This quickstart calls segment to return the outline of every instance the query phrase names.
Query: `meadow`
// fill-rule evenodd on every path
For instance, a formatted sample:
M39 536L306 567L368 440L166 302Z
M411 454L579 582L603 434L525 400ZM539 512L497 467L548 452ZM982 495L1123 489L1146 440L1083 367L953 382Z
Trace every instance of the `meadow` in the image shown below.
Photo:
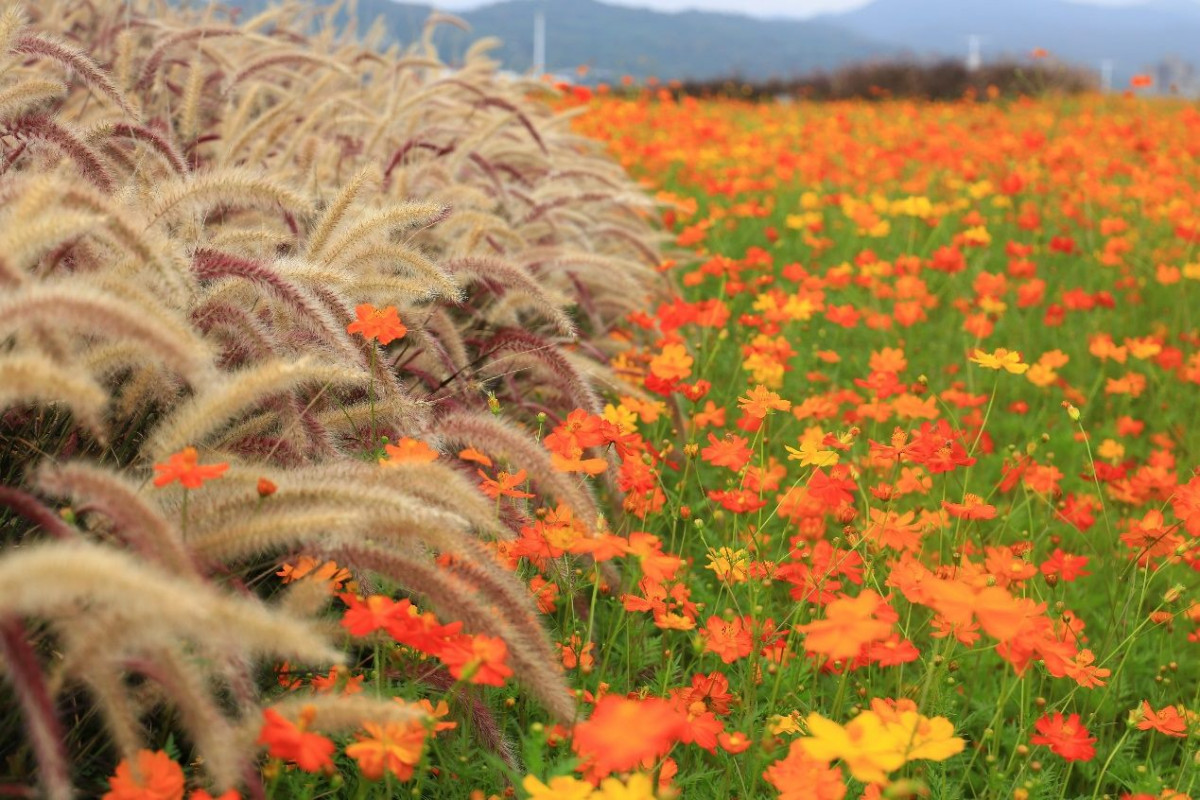
M0 793L140 799L387 797L648 800L655 798L1189 798L1200 784L1200 475L1200 433L1192 430L1200 372L1200 336L1186 292L1200 277L1200 110L1179 99L986 93L953 101L766 103L678 98L656 87L593 91L499 78L483 44L451 72L428 43L383 50L296 6L244 21L144 0L54 1L6 8L0 32L0 699Z

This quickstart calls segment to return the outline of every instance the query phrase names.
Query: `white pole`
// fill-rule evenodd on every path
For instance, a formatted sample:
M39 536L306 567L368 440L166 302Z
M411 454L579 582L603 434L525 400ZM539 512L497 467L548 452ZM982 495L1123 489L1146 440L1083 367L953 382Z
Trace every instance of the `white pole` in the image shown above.
M539 6L535 13L534 22L533 65L533 72L536 77L540 77L545 71L545 17L543 8Z
M982 65L981 46L981 37L978 35L970 35L968 38L968 54L966 66L969 71L975 71Z
M1112 59L1104 59L1101 63L1101 85L1102 91L1107 92L1111 91L1112 85L1112 80L1114 63Z

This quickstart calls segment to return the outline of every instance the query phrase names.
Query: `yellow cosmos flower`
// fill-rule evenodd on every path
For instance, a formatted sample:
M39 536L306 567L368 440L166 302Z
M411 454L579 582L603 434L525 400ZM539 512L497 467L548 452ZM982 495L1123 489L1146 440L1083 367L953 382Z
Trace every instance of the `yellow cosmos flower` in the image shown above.
M625 434L634 433L637 429L638 416L635 411L623 405L615 406L610 403L605 406L602 415L603 419L615 425Z
M713 571L716 577L723 582L733 584L745 581L748 575L748 568L750 559L749 554L745 549L734 550L729 547L722 547L718 549L709 548L707 553L708 561L707 568Z
M826 467L836 465L839 461L839 455L836 451L825 449L804 440L799 449L785 445L785 449L788 453L788 460L800 461L802 466L809 466Z
M589 783L570 776L558 776L551 778L548 785L532 775L527 775L522 782L522 786L529 794L530 800L593 800L593 788Z
M889 772L896 770L905 763L905 759L888 737L879 718L870 712L863 712L844 727L815 713L811 714L805 719L811 736L801 740L801 746L810 757L827 762L837 759L843 761L849 769L854 778L865 783L885 783Z
M1002 348L997 348L992 354L976 349L970 361L988 369L998 370L1003 369L1014 374L1023 374L1029 369L1029 365L1022 363L1020 353Z
M964 242L971 245L982 246L986 246L991 243L992 237L986 228L982 226L977 226L966 229L962 235Z
M943 717L928 718L920 714L913 708L898 710L888 709L882 701L873 701L871 713L879 717L883 723L886 734L894 748L903 755L905 761L922 760L942 761L962 751L965 745L964 740L954 735L953 723Z
M794 734L803 733L798 718L798 712L793 711L790 715L775 715L768 722L767 731L775 736L779 736L787 734Z
M650 776L643 773L632 774L625 783L614 777L610 777L603 780L598 788L592 796L591 800L655 800L654 784Z
M870 710L864 711L844 726L815 714L810 714L806 720L810 735L799 742L809 757L827 762L840 760L844 762L855 779L869 783L885 783L888 775L909 761L920 760L942 761L962 751L965 745L964 740L954 735L953 723L943 717L927 718L915 710L915 704L900 703L899 708L892 708L886 701L872 701Z

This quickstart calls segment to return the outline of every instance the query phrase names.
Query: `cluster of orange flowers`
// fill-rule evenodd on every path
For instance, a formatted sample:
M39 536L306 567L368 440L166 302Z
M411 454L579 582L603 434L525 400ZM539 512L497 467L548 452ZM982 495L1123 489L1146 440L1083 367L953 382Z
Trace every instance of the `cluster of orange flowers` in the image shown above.
M643 175L672 175L673 188L660 194L678 246L695 249L696 266L676 273L687 294L629 318L651 344L618 360L617 367L684 409L685 459L664 459L663 484L697 472L706 508L676 506L682 518L699 517L709 568L732 598L753 580L783 584L811 616L793 625L726 607L701 618L694 583L685 567L643 579L627 610L652 611L663 630L698 628L698 644L722 664L785 665L800 655L830 675L930 661L958 647L989 650L1021 678L1034 671L1084 690L1105 690L1126 647L1151 647L1168 654L1200 641L1200 606L1184 577L1200 567L1200 482L1181 459L1200 456L1184 444L1181 428L1148 429L1174 391L1200 383L1200 336L1176 315L1171 286L1200 277L1195 257L1200 170L1167 158L1172 149L1195 154L1200 115L1183 105L1154 111L1089 100L1073 115L1029 100L1010 108L969 104L937 109L910 103L782 106L678 100L649 93L599 102L578 128L609 142L621 163ZM796 745L766 776L785 797L843 797L846 783L828 762L840 757L860 782L882 782L879 764L853 762L882 740L869 710L841 729L846 748ZM1092 760L1099 742L1090 703L1068 688L1052 708L1034 715L1025 741L1069 760ZM1088 577L1134 570L1152 591L1138 607L1145 620L1133 644L1090 635L1085 620L1099 622ZM1142 690L1169 702L1143 701L1130 725L1171 737L1195 735L1194 699L1161 681ZM739 357L744 383L725 390L708 366ZM1046 532L1020 531L1017 513ZM951 361L936 363L925 354L950 349ZM1064 462L1059 447L1081 459Z
M642 97L599 99L579 128L609 141L622 163L650 175L672 175L663 220L695 260L665 265L684 293L632 315L620 339L641 344L612 358L612 370L638 387L596 413L578 408L548 415L543 445L552 468L620 504L619 526L541 495L533 464L510 464L484 442L447 454L411 437L388 445L380 469L442 459L478 481L515 536L490 544L499 563L525 576L541 612L562 623L558 650L588 709L586 719L548 731L579 776L527 777L521 787L529 797L642 798L669 792L682 764L736 757L758 765L746 779L796 800L919 795L928 761L976 797L987 780L966 772L1002 757L1021 776L1012 796L1044 786L1040 757L1086 763L1105 792L1115 758L1180 759L1200 731L1194 693L1178 667L1200 641L1200 606L1192 577L1200 568L1200 462L1177 399L1200 383L1200 335L1175 301L1181 283L1199 280L1200 112L1182 107L1136 115L1120 100L1087 100L1070 115L1044 102L936 107L907 103L783 107ZM456 681L498 687L510 676L505 643L381 594L360 596L338 565L309 560L284 567L285 580L310 575L331 584L345 608L341 624L353 636L384 634L420 659L436 658ZM368 777L410 777L422 756L425 726L373 726L345 749ZM605 673L603 594L622 624L663 649L654 680ZM299 769L327 769L335 745L306 726L268 712L259 743ZM189 450L159 466L158 486L177 480L190 490L222 473ZM394 310L363 306L349 329L384 345L406 334ZM1151 771L1130 797L1183 797ZM585 580L595 581L588 633L574 623ZM1127 654L1136 647L1163 661L1149 678ZM309 683L354 691L361 676L331 675ZM138 774L175 777L155 756ZM1124 742L1145 735L1155 744L1130 755ZM616 586L605 562L617 560L629 577ZM128 766L112 779L114 792L133 778Z
M341 625L354 636L365 636L382 629L397 642L423 654L435 657L444 663L454 678L476 684L502 686L513 671L507 666L507 644L497 637L463 634L461 621L441 625L432 613L418 611L407 598L397 602L384 595L372 595L361 601L352 594L342 594L342 599L347 606Z

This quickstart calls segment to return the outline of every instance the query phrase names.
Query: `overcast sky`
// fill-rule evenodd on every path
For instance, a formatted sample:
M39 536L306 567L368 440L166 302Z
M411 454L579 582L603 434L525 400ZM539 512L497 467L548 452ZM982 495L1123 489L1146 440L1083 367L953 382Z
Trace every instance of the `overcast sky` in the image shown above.
M614 4L668 11L691 9L727 11L767 17L774 16L805 17L828 11L843 11L866 5L872 0L603 0ZM450 10L465 10L488 4L496 0L426 0L437 7ZM1075 0L1094 4L1117 5L1135 4L1141 0ZM552 4L554 0L546 0Z

